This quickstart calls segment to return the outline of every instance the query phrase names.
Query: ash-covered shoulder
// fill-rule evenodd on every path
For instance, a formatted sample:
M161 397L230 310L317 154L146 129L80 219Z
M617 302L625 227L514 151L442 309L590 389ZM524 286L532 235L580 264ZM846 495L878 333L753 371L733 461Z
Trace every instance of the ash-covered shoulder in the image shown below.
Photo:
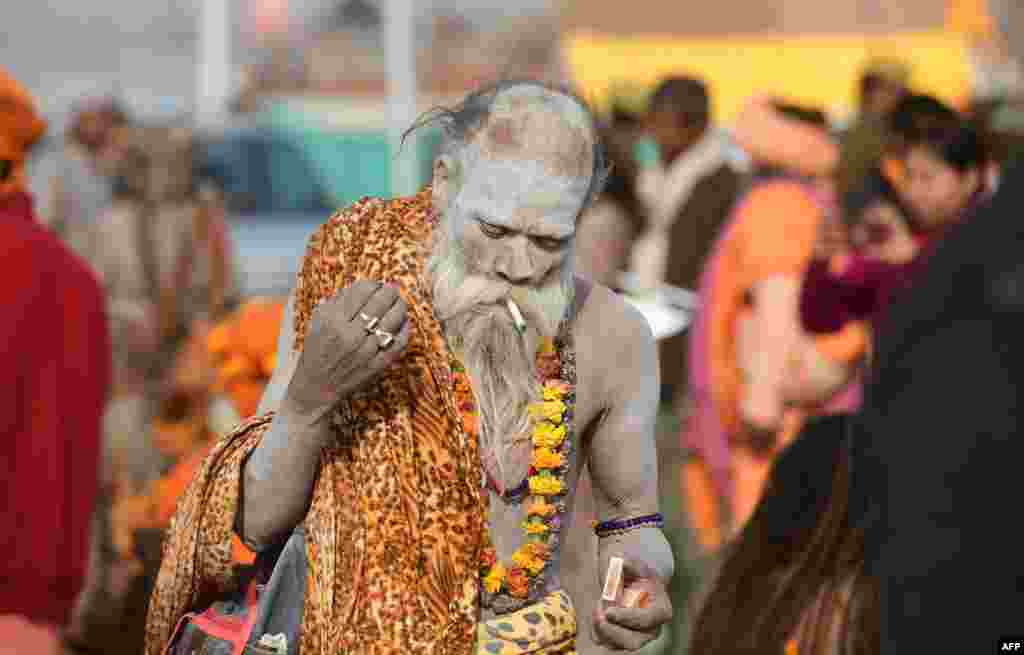
M595 282L584 305L580 308L576 326L577 359L585 357L595 357L612 365L625 361L637 361L645 353L657 350L654 337L647 319L620 295L606 287Z
M585 304L580 308L578 330L588 333L602 334L606 339L632 341L654 341L653 333L645 317L619 294L600 284L592 283L591 290Z

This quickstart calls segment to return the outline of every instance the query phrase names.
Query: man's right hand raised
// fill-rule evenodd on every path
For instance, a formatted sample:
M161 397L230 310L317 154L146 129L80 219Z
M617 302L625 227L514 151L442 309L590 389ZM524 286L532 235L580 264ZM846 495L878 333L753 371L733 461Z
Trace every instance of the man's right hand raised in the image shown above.
M328 299L314 310L300 357L283 399L282 410L303 418L307 424L325 422L338 404L377 379L385 369L400 358L408 345L411 327L407 320L407 304L401 297L396 286L365 280L359 280ZM394 335L393 341L385 347L388 334Z

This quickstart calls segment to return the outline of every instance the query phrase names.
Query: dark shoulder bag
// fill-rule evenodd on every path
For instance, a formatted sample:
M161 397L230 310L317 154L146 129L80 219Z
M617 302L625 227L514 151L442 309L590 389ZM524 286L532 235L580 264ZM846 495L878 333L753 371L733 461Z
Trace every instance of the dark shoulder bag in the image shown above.
M206 611L189 613L182 617L164 651L164 655L297 655L304 605L307 565L304 535L301 524L283 545L260 553L253 566L243 572L241 590L230 598L213 603Z

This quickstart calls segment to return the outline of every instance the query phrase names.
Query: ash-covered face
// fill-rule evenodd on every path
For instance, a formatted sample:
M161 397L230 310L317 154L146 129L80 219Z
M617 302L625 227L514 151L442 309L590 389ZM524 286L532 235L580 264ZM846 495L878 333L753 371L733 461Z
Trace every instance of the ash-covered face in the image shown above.
M442 321L474 308L478 310L514 299L538 332L551 337L567 305L573 277L572 257L577 219L587 199L592 167L592 145L585 130L562 113L525 102L502 113L496 112L475 138L454 156L442 156L435 165L434 193L435 207L443 216L433 256L435 276L447 277L451 283L434 298Z
M576 221L587 200L593 161L592 133L575 105L520 94L497 104L485 125L458 151L439 158L435 165L433 203L440 216L428 264L432 278L434 309L448 336L459 348L480 407L482 450L506 485L517 485L529 465L530 448L516 448L516 444L529 444L529 404L537 399L534 356L541 337L554 337L571 303L574 286L573 253ZM516 311L526 320L522 330L516 327Z

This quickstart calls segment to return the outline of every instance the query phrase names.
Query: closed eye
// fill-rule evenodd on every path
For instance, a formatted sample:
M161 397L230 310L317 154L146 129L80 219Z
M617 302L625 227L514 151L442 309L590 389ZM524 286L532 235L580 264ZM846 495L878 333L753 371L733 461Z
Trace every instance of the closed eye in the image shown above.
M551 237L532 237L532 241L539 247L544 250L553 252L561 249L566 243L568 239L559 239Z
M503 227L489 223L478 217L477 220L481 230L487 237L494 239L499 239L509 235L511 231Z

